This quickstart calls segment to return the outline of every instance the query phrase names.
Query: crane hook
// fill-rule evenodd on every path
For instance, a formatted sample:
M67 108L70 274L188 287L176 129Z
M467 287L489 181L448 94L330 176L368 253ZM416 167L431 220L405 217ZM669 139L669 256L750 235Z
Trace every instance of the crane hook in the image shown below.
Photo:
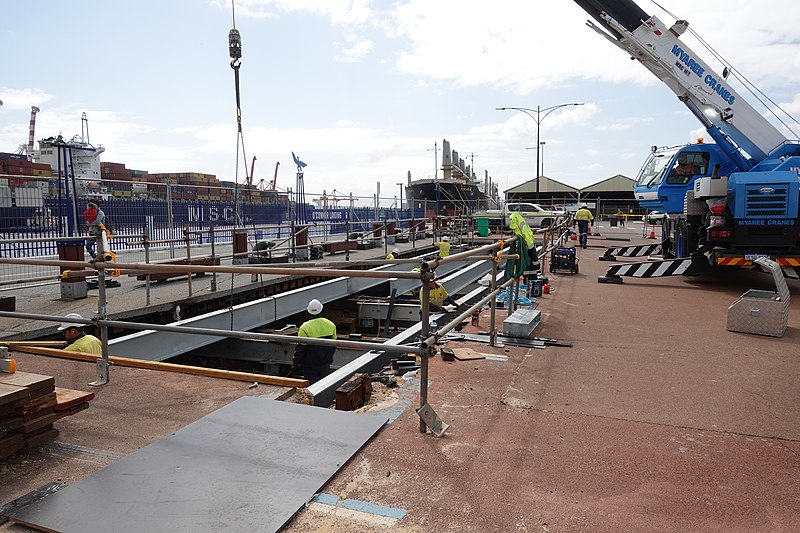
M230 64L232 69L238 69L240 65L240 60L242 56L242 45L240 32L234 28L229 31L229 53L232 60Z

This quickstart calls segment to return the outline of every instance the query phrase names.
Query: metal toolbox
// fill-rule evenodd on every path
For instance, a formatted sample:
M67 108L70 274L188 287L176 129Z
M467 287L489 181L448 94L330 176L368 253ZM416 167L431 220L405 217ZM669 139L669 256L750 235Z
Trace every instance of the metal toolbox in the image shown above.
M775 262L766 258L757 258L755 262L772 273L778 291L749 290L737 299L728 309L727 330L769 336L782 337L787 329L790 300L790 293L780 266Z

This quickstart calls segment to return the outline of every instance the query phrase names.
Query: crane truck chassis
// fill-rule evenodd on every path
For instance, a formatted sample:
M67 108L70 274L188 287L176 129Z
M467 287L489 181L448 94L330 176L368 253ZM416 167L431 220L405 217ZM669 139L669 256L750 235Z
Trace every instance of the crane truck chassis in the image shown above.
M601 25L587 22L588 26L637 60L670 88L704 126L714 143L699 142L677 147L653 149L635 182L634 193L641 206L664 212L661 249L664 260L641 264L612 266L600 282L622 283L621 276L652 277L695 274L718 267L753 267L756 258L765 257L777 262L787 276L797 278L800 273L800 142L789 140L734 91L723 76L718 75L678 39L688 28L687 21L677 20L670 29L654 16L648 16L633 0L574 0ZM621 248L602 257L607 260L620 256L631 256L631 249Z

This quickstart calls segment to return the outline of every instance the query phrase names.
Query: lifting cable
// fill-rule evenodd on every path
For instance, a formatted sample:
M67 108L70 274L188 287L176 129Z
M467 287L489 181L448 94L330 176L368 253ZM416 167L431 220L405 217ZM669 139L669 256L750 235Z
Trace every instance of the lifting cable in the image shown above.
M235 250L236 229L241 219L239 211L239 190L238 186L239 164L239 149L241 145L242 156L246 163L242 125L239 70L241 65L242 49L241 36L235 25L235 1L231 0L232 18L233 27L229 32L228 40L229 46L229 54L231 58L230 66L234 73L237 129L234 187L234 221L232 235L232 246ZM235 276L232 272L231 277L231 286L229 306L232 330L234 321L233 306L234 282Z
M235 240L237 227L240 223L246 229L245 220L240 211L238 179L239 171L239 151L240 145L246 179L246 191L251 214L251 220L255 234L255 222L253 203L253 176L252 165L249 175L247 169L247 160L243 135L239 69L241 65L242 49L241 33L236 29L235 18L235 1L231 0L232 20L233 27L229 32L228 40L229 44L229 54L231 58L230 66L234 73L236 109L237 131L234 188L234 223L231 241ZM233 328L233 303L234 281L235 275L231 273L231 291L229 307L231 311L231 328ZM263 276L259 276L263 290L264 280Z

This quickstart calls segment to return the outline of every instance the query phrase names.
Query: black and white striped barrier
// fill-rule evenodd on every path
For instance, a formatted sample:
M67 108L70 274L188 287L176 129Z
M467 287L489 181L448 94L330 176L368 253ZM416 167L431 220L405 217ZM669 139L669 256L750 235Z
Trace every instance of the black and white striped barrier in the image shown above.
M608 270L605 276L598 277L598 283L611 283L622 284L622 277L653 278L660 277L697 274L707 269L707 264L704 257L696 258L683 258L649 262L613 265Z
M652 255L660 255L662 252L662 243L652 244L611 248L606 249L604 255L599 257L599 260L604 261L615 261L617 257L640 257Z

